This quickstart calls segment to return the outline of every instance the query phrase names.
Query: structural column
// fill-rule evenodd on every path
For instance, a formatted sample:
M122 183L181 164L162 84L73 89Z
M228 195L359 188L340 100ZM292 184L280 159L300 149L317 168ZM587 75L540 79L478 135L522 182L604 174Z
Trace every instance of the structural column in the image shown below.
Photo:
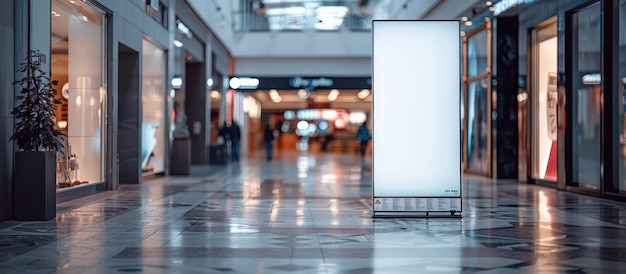
M518 175L518 138L519 140L517 115L518 105L517 97L518 91L518 65L519 61L517 45L518 45L518 17L501 17L497 19L495 31L496 42L495 59L497 71L495 76L496 82L495 89L497 101L494 107L495 113L497 114L494 122L497 134L495 137L494 151L495 158L495 177L506 179L517 179Z
M13 117L10 113L13 107L14 97L12 83L14 79L14 54L15 8L14 1L10 0L3 4L3 9L0 9L0 35L3 39L3 46L0 52L0 59L5 61L0 62L0 221L12 218L12 180L13 158L13 144L8 142L10 136L13 130Z

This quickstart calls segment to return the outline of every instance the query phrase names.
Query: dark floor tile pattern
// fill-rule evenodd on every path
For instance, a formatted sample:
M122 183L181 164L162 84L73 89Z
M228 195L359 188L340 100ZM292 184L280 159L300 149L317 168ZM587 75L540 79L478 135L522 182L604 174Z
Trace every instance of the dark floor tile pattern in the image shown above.
M265 162L260 154L236 163L202 169L199 176L161 178L139 185L123 185L120 190L59 204L57 220L45 222L0 222L0 273L616 273L626 268L626 204L556 190L546 187L522 184L509 180L493 180L472 176L463 176L463 218L411 219L395 218L371 219L371 162L351 155L296 153L283 153L272 163Z

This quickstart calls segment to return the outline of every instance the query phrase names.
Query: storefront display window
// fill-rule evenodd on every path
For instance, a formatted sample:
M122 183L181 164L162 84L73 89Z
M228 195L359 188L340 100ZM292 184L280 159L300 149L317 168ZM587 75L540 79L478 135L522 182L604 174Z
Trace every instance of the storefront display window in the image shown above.
M480 31L480 32L468 38L467 61L468 65L467 67L468 77L475 76L484 72L487 70L487 31Z
M573 120L571 124L573 141L572 153L573 163L573 174L572 183L577 183L584 187L599 188L601 183L601 133L602 107L601 103L602 91L602 68L601 7L599 1L574 13L572 18L573 26L573 76L572 95Z
M487 108L487 82L486 78L481 79L481 80L469 83L468 96L468 106L467 159L466 167L470 170L485 173L487 172L489 163L488 158L488 152L487 148L488 136L490 132L488 125L489 114Z
M165 141L165 99L164 95L165 71L165 52L150 42L144 39L143 41L142 68L142 111L141 158L142 174L149 175L164 171Z
M531 130L532 176L533 178L553 181L557 181L557 158L558 154L557 137L557 87L558 49L556 23L554 19L554 22L545 24L541 27L533 31L532 63L533 67L531 98Z
M462 120L464 160L464 170L467 172L490 176L491 156L490 149L491 151L491 107L489 103L491 100L491 75L490 70L491 62L490 57L491 45L491 25L489 20L485 24L468 33L464 40L464 62L463 69L465 81L462 88L462 96L463 104L461 108L463 112L461 116Z
M62 102L58 107L56 115L56 125L66 133L66 154L58 156L57 165L57 184L59 188L73 187L84 184L104 181L104 154L106 146L105 134L106 90L103 69L104 52L103 17L101 13L82 1L70 1L52 0L51 32L51 79L59 80L59 95Z
M619 176L619 181L615 181L614 187L622 192L626 191L626 112L626 35L626 0L620 0L619 9L619 75L618 79L620 88L620 98L622 98L622 105L619 116L620 122L619 121L620 131L620 149L619 164L620 169Z

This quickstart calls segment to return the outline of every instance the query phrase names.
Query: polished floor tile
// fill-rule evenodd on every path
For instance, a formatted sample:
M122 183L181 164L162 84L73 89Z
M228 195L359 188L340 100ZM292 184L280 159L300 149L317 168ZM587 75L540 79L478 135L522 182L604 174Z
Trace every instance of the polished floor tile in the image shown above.
M614 273L626 268L626 204L508 180L493 180L466 174L463 179L463 218L372 218L371 160L363 161L354 154L278 153L275 161L265 162L262 153L224 166L194 167L194 176L157 178L139 185L122 185L119 190L101 193L58 205L57 219L46 222L26 222L8 221L0 223L0 273L360 273Z

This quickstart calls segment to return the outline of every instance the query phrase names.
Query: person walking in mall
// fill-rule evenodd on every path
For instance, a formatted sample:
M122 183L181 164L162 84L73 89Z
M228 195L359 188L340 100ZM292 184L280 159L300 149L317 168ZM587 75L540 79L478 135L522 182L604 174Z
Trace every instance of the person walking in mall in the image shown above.
M220 129L218 134L223 140L223 142L226 152L227 159L232 159L232 135L231 128L225 121Z
M363 158L365 155L365 151L366 153L367 146L371 138L371 135L369 129L367 128L366 121L364 121L359 127L357 131L357 135L356 138L360 145L360 154Z
M231 138L232 144L232 160L235 161L239 161L240 157L240 127L236 122L235 120L232 120L230 127Z
M264 136L266 152L266 157L267 161L272 161L273 155L273 143L275 138L274 133L274 131L269 124L270 123L267 123L264 130Z

